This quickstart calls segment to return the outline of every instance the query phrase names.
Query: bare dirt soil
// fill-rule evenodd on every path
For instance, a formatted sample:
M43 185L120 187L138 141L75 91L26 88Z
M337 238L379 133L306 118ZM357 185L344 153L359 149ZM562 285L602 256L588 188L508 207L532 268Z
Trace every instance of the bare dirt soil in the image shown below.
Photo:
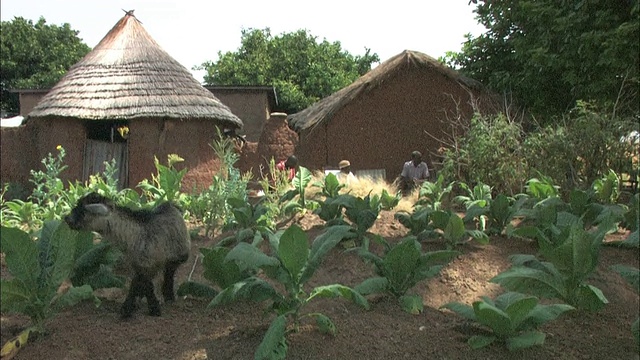
M489 279L509 267L508 256L515 253L535 254L536 245L531 242L492 236L490 244L482 246L471 243L458 247L462 254L443 269L439 275L416 286L412 291L423 296L425 311L417 316L403 312L395 300L380 296L370 297L371 309L366 311L342 299L319 299L303 311L319 311L329 316L338 328L335 337L321 334L310 324L302 326L300 331L289 336L288 359L454 359L638 359L638 348L629 329L639 313L639 297L626 281L608 268L616 263L639 267L639 250L602 247L600 266L590 282L603 291L610 303L598 313L575 312L566 314L541 328L546 334L545 345L511 353L498 344L479 350L472 350L466 343L466 339L482 330L455 314L437 308L450 301L472 302L482 295L493 297L502 291L498 286L488 283ZM264 314L265 303L239 303L206 311L207 301L191 298L180 298L174 303L163 305L162 317L151 317L145 314L146 304L130 320L122 321L117 314L125 292L117 290L103 293L103 304L97 308L92 304L84 303L60 313L46 323L49 334L29 344L19 352L15 359L83 360L88 359L161 359L184 360L207 359L253 359L254 352L273 318L273 314ZM373 269L352 252L345 252L339 246L329 254L310 282L310 286L338 283L353 287L373 274ZM383 212L371 231L395 242L407 235L407 230L393 218L393 212ZM202 280L200 263L195 260L199 248L213 246L218 239L199 238L193 241L192 258L178 272L177 285L186 280L191 272L193 280ZM3 314L1 340L3 344L27 324L27 318ZM308 214L297 220L313 240L322 230L323 221ZM444 249L444 243L424 243L424 250ZM625 234L613 234L621 238Z

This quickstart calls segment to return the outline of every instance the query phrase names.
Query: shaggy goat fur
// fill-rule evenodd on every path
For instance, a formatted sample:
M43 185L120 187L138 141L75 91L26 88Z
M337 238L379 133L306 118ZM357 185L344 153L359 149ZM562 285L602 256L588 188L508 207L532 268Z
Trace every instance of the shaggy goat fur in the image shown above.
M103 239L124 251L126 261L133 270L133 276L127 297L121 308L121 315L125 318L130 317L135 309L137 297L146 297L150 315L160 317L160 305L154 291L153 279L160 270L164 269L164 281L162 287L162 292L165 302L174 300L174 276L178 267L188 259L190 247L189 234L181 212L176 206L170 203L164 203L152 210L133 210L116 205L108 199L96 193L91 193L81 199L65 220L72 229L93 231L102 235Z

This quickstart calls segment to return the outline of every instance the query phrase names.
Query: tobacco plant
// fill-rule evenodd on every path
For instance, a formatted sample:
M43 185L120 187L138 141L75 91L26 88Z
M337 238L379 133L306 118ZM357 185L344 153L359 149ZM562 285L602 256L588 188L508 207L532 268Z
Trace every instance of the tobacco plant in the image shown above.
M189 280L181 284L177 291L178 296L184 296L189 295L212 299L220 292L217 290L223 290L252 276L253 272L246 268L241 269L235 261L226 258L231 249L224 247L217 246L212 248L201 248L202 264L204 270L203 277L210 282L217 286L217 289L206 284L199 282Z
M174 165L185 160L175 154L169 154L167 158L167 165L162 165L154 155L154 164L158 174L152 174L152 181L145 179L136 186L142 189L143 193L152 204L157 205L163 202L181 201L185 195L181 193L181 186L182 180L187 171L187 167L181 170L177 170Z
M416 207L411 213L404 211L399 211L394 214L394 218L410 231L410 235L416 236L419 241L424 240L430 236L434 236L433 229L430 217L434 210L429 207Z
M484 295L480 301L474 302L472 306L457 302L447 303L441 307L452 311L491 330L492 335L475 335L468 339L468 344L474 349L485 347L497 341L504 343L510 351L521 349L544 344L545 334L536 329L541 325L556 318L563 313L575 309L571 306L563 304L541 305L538 298L514 292L507 292L497 297L494 301Z
M370 239L368 235L368 231L374 224L382 209L382 205L380 196L376 194L372 196L370 193L363 198L347 194L341 196L340 205L344 207L344 213L346 217L351 223L352 228L356 235L353 241L361 245L365 250L369 248Z
M256 273L260 270L281 286L275 286L258 276L253 275L226 287L210 302L209 307L218 306L240 300L249 300L259 302L270 301L270 310L276 313L276 317L271 324L255 354L255 359L285 359L287 348L286 336L289 331L297 331L301 320L307 317L315 319L320 331L335 335L335 326L329 317L321 313L302 313L305 306L315 299L321 297L330 298L343 297L368 310L369 305L364 297L352 289L343 285L335 284L315 287L308 292L305 286L328 252L346 237L354 236L349 226L332 226L315 239L310 247L306 233L296 225L292 225L282 233L270 239L271 255L267 255L257 248L247 243L238 243L226 256L223 264L235 263L240 271L248 271ZM291 319L293 326L287 331L287 319ZM237 268L233 268L234 274Z
M451 211L438 210L433 212L430 216L433 228L428 236L429 237L442 237L449 249L456 247L458 245L466 243L468 240L473 239L484 245L489 244L489 237L485 232L475 229L466 229L464 221L458 214Z
M347 186L339 182L335 174L329 173L324 177L323 181L314 183L314 186L322 188L318 196L322 196L324 199L318 202L319 207L313 211L330 226L336 224L345 224L343 217L343 200L346 196L340 195L340 191Z
M467 223L477 218L479 230L492 234L502 234L506 229L509 233L511 226L511 221L519 215L522 208L529 199L525 196L509 197L503 194L498 194L494 199L490 198L479 202L474 202L468 207L463 220Z
M421 281L432 277L438 274L442 267L452 260L460 252L447 250L422 253L420 244L413 235L392 246L381 236L375 236L374 240L384 246L384 255L378 255L365 249L361 248L358 253L362 258L373 263L377 276L365 280L354 288L362 295L381 293L390 294L398 299L403 310L413 314L423 312L422 298L417 295L407 295L408 291Z
M9 280L2 279L0 288L1 298L0 305L3 312L20 313L28 316L34 329L39 332L44 332L44 321L55 314L61 308L71 306L83 300L92 300L98 305L99 301L93 294L93 290L90 285L72 286L65 292L59 290L64 282L74 275L74 268L77 243L85 241L87 237L93 236L88 232L77 232L72 230L64 223L58 220L50 220L45 222L39 237L36 242L25 232L19 229L2 227L0 235L0 251L5 254L5 259L9 272L13 277Z
M579 220L565 227L553 241L544 239L539 242L541 255L546 261L541 260L532 255L514 255L510 256L513 266L490 280L509 290L525 293L545 298L557 298L577 308L595 311L600 309L609 302L600 289L585 283L586 279L593 273L598 263L599 250L606 232L606 227L601 227L592 232L586 231Z
M303 213L309 210L315 210L318 206L317 202L306 197L306 188L310 183L312 179L312 174L306 167L299 166L294 177L291 182L293 188L285 193L280 200L280 203L284 203L283 212L286 214L292 214L301 212Z
M236 198L229 198L227 201L230 205L233 216L222 230L235 230L234 234L221 240L218 246L225 246L233 242L251 242L255 247L264 240L274 235L275 229L275 225L269 213L269 209L263 205L264 198L253 204L247 200Z
M421 185L419 192L419 198L415 205L422 206L428 206L435 210L439 210L450 206L453 188L455 182L445 184L445 178L441 173L435 183L426 181Z

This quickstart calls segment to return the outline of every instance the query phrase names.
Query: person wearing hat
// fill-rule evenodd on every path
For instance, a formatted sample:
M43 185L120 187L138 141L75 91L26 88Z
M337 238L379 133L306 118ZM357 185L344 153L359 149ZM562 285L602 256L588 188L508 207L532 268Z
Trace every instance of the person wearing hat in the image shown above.
M347 160L344 160L340 161L338 166L340 170L339 174L338 175L338 179L342 182L348 184L350 184L356 181L357 181L357 179L350 169L350 162Z
M413 151L411 155L411 160L404 163L402 172L399 181L399 187L403 194L406 195L410 193L414 188L420 186L429 176L429 172L427 164L422 159L422 154L418 151Z

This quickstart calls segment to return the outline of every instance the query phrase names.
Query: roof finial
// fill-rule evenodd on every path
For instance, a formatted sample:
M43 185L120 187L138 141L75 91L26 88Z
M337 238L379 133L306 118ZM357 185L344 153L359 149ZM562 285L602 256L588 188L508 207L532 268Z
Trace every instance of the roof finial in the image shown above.
M142 24L142 22L138 19L135 17L134 12L136 10L131 10L127 11L123 9L121 10L125 12L125 17L128 16L130 16L134 18L138 23Z

